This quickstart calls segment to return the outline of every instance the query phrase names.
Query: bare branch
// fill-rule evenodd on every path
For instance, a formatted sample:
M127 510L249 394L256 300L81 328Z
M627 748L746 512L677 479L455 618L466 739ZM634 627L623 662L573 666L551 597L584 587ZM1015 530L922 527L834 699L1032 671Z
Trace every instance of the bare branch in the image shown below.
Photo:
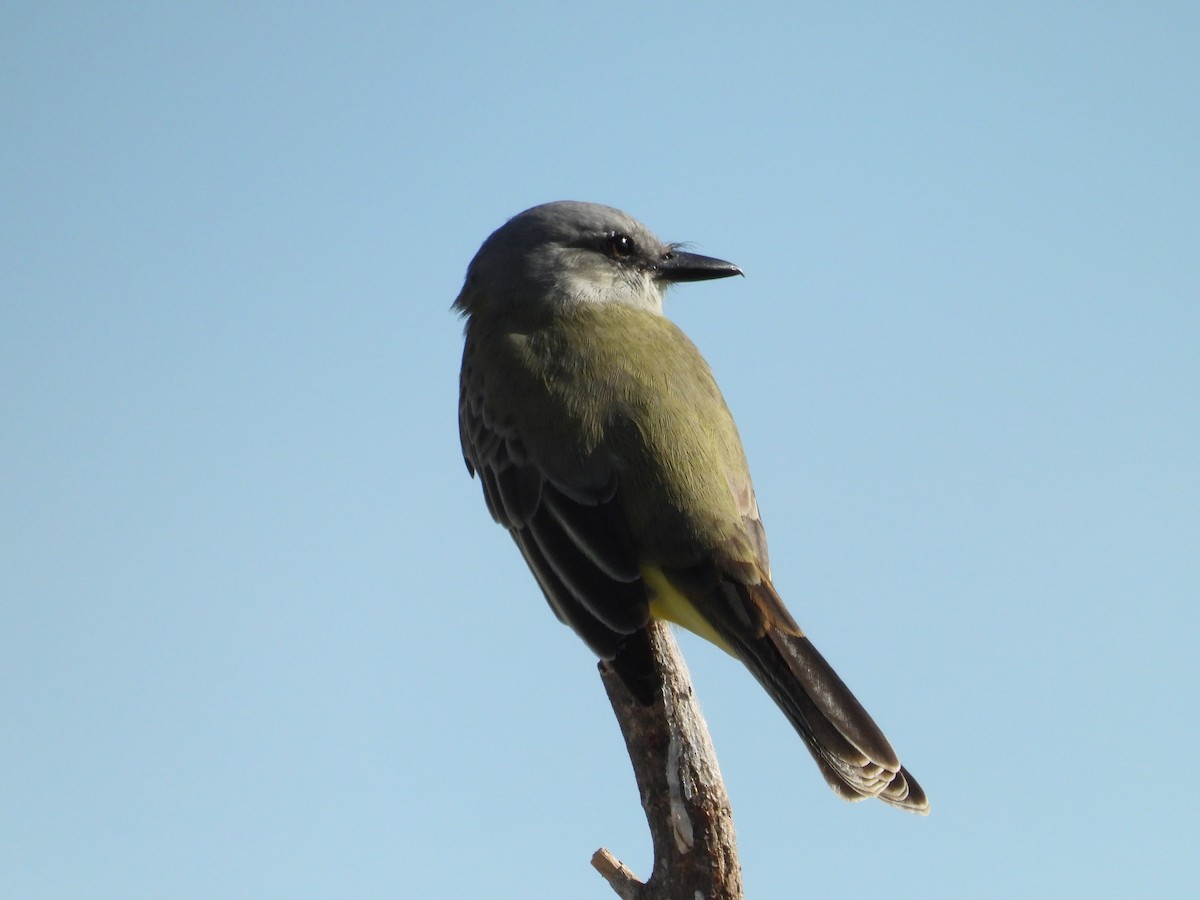
M731 809L707 730L696 703L688 671L668 626L655 621L648 627L655 665L662 675L663 697L648 708L633 697L612 667L601 662L601 676L628 748L651 833L654 851L654 869L649 881L643 884L607 850L600 849L591 862L623 900L671 900L701 898L708 900L740 900L743 896Z

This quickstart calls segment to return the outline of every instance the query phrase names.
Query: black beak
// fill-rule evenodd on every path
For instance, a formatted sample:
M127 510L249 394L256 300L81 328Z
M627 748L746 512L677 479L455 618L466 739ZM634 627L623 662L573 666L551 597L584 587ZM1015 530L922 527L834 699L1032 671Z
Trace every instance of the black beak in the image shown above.
M669 283L702 281L743 274L739 267L729 262L714 258L671 249L662 258L656 268L658 278Z

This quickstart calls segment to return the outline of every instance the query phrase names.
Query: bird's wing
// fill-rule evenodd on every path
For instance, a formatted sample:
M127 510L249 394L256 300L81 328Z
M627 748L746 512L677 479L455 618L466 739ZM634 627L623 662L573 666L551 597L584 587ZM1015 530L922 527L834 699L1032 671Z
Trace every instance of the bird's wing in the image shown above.
M741 454L740 459L726 465L726 477L740 516L745 538L749 543L753 553L753 560L762 571L770 574L769 556L766 534L761 518L747 463Z
M460 394L459 420L462 448L468 469L481 480L487 505L494 519L508 528L556 615L575 630L600 657L612 660L649 621L648 601L633 542L617 499L617 473L611 465L593 473L586 483L566 483L549 475L530 454L515 423L498 420L480 392L475 389L467 359Z

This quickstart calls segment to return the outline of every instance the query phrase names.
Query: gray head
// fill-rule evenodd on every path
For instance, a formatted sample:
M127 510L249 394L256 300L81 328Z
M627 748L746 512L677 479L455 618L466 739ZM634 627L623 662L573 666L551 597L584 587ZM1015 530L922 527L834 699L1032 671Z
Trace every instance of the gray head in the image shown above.
M671 283L719 278L742 273L737 266L724 261L681 251L678 245L663 243L641 223L616 208L575 201L559 201L533 207L513 217L485 241L470 264L464 285L453 307L465 315L498 314L505 316L551 312L557 307L579 303L621 303L661 314L663 293Z

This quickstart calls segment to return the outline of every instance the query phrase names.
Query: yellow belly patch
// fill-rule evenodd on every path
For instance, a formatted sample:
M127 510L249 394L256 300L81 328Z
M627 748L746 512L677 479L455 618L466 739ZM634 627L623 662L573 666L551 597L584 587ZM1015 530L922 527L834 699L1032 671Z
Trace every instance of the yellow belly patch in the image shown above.
M686 596L673 585L659 568L643 564L639 568L644 581L650 589L650 611L653 618L669 621L681 626L716 645L731 655L734 655L732 650Z

